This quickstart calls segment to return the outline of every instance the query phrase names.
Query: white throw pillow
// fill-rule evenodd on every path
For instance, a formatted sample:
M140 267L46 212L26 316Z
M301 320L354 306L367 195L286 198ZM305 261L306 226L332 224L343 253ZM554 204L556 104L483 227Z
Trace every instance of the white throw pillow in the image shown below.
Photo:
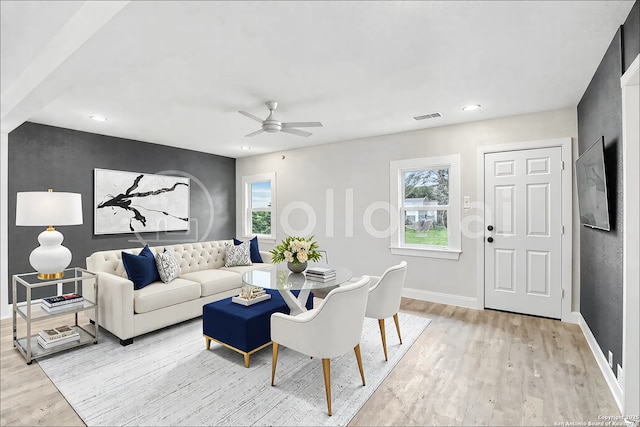
M225 267L242 266L248 266L253 264L250 257L250 243L251 242L247 241L235 246L233 243L225 243L226 252L225 259Z
M173 251L169 251L165 249L164 253L158 253L155 258L157 268L159 275L161 279L164 283L169 283L175 278L179 277L180 273L179 261L176 255Z

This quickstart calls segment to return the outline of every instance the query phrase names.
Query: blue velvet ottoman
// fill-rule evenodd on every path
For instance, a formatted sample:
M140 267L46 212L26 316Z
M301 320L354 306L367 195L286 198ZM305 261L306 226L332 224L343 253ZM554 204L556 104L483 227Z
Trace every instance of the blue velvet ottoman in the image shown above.
M244 355L245 367L249 367L251 354L271 344L270 327L270 315L276 312L289 313L290 309L278 290L265 290L271 295L271 299L247 306L234 303L228 298L210 303L203 306L203 333L206 343L206 349L210 350L210 344L212 340L228 348ZM311 291L306 303L306 309L313 309L313 294ZM297 296L299 291L291 291Z

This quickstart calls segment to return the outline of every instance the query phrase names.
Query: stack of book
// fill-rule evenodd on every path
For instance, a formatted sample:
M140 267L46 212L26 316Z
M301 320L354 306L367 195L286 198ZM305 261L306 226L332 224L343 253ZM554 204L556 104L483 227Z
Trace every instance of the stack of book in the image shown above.
M40 331L37 340L39 345L44 349L48 349L72 342L80 340L80 334L75 329L67 325L51 329L47 329Z
M306 278L310 280L322 282L327 282L336 279L336 274L335 270L331 268L315 267L311 267L306 270Z
M82 307L84 303L83 297L75 292L70 294L60 295L51 297L43 298L41 306L45 311L50 312L56 312L64 310L68 310L73 308Z

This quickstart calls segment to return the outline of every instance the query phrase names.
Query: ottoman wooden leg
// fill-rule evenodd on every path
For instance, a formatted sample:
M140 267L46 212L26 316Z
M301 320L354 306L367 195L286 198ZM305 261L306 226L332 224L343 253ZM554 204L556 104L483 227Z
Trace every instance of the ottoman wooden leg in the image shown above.
M205 335L204 338L205 336L206 346L206 350L210 350L210 348L211 338Z
M245 367L248 368L249 368L250 364L250 354L248 353L244 353L244 359Z

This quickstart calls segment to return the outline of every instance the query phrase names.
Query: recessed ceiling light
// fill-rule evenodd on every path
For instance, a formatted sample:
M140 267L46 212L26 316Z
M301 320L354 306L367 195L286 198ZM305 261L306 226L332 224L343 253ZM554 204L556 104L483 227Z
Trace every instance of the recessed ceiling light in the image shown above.
M246 151L251 150L251 147L247 146L241 146L240 148L241 150L245 150Z
M93 115L89 117L95 121L104 122L108 120L105 117Z
M479 109L482 106L478 104L470 104L472 105L468 105L462 108L463 111L471 111Z

